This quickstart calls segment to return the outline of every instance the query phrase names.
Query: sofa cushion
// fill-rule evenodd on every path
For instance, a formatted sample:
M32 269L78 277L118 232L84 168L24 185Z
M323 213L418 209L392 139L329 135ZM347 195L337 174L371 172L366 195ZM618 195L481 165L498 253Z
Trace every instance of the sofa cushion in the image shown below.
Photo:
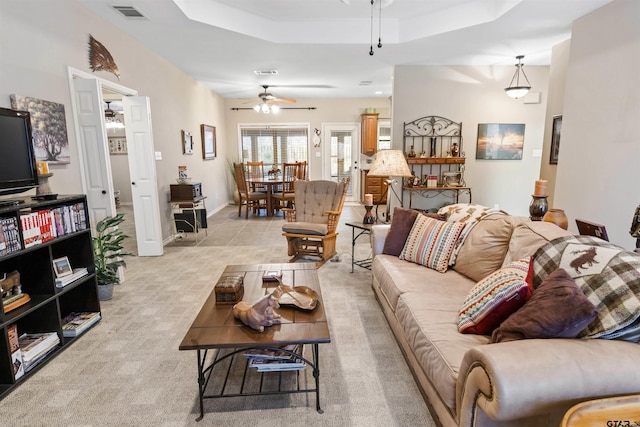
M475 225L467 236L459 252L453 269L467 276L477 282L502 267L513 231L517 225L531 220L525 217L501 215L491 215L484 218Z
M498 270L476 284L471 290L463 303L458 316L458 329L460 333L489 334L513 313L523 306L532 293L532 276L533 270L530 266L530 257L521 260L515 261Z
M399 207L394 208L390 229L386 239L382 253L396 256L400 255L417 216L422 213L416 210ZM423 215L441 220L445 220L447 216L436 214L423 213Z
M592 321L596 318L598 311L595 306L591 303L568 273L563 269L558 269L547 277L534 291L532 296L522 307L503 322L492 334L492 342L501 342L532 338L574 338Z
M440 221L435 219L420 215L416 219L410 232L399 258L426 266L442 273L446 272L451 254L459 236L465 226L464 223Z
M489 343L490 337L482 335L466 334L460 334L457 330L457 315L459 307L469 289L468 285L450 287L438 286L429 288L429 292L406 292L398 300L396 316L405 336L422 368L443 401L452 413L456 413L455 405L456 399L456 385L462 361L466 352L474 347ZM439 276L448 276L456 273L451 271Z
M428 293L441 290L445 292L459 289L463 296L459 299L459 305L468 291L475 283L463 275L451 270L444 274L417 264L405 261L391 255L379 254L373 259L372 271L374 286L377 286L390 308L395 311L399 299L401 295L408 292L415 293L423 292Z
M537 221L529 221L517 225L512 234L508 249L504 259L503 266L513 261L531 256L543 245L556 238L566 236L571 236L571 233L549 222Z

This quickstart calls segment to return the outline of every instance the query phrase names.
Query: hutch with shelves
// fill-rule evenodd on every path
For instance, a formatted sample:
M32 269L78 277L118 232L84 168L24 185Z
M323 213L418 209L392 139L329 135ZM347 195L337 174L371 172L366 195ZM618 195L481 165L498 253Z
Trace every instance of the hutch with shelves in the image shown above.
M464 179L464 167L466 159L463 149L462 130L462 124L440 116L426 116L410 122L405 122L403 126L403 150L407 158L407 162L414 176L405 180L402 187L403 199L406 193L409 198L409 207L413 209L413 199L415 194L425 199L430 199L440 195L449 198L456 204L459 200L460 193L468 195L468 201L471 202L471 187L466 186Z
M21 292L29 296L29 301L13 309L3 307L0 311L0 398L4 397L16 386L29 377L49 360L75 341L77 337L65 337L63 333L63 319L73 312L100 312L86 197L81 195L58 196L57 200L37 201L27 198L19 204L0 207L0 277L17 270L20 274ZM60 342L25 374L17 379L9 339L15 327L17 335L52 332L58 335ZM86 268L89 273L62 287L57 287L53 261L66 256L72 268Z

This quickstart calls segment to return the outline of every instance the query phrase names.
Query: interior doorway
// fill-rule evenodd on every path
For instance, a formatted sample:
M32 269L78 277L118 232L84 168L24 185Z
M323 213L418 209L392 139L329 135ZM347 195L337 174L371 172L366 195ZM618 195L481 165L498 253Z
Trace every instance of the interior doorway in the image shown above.
M358 201L360 189L360 135L359 131L360 125L356 123L330 124L322 124L323 143L325 163L323 169L323 179L338 182L345 178L350 178L350 182L345 201L350 202Z
M137 252L139 256L157 256L163 254L163 244L156 174L150 110L148 98L138 96L136 91L69 67L68 75L71 92L72 108L77 139L82 186L87 199L92 226L105 217L117 214L110 147L105 112L104 94L109 92L109 97L120 96L123 108L122 120L126 123L125 136L121 138L119 147L114 150L126 151L129 176L127 189L131 189L134 224L132 231L136 241Z

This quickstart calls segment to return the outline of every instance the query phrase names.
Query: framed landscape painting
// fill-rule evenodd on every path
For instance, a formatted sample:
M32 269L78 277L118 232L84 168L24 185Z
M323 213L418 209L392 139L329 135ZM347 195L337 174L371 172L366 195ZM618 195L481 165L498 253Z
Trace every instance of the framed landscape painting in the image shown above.
M525 124L478 124L478 132L476 154L476 159L487 160L521 160L523 153Z
M204 160L215 159L217 153L216 140L216 127L212 126L201 124L202 151Z

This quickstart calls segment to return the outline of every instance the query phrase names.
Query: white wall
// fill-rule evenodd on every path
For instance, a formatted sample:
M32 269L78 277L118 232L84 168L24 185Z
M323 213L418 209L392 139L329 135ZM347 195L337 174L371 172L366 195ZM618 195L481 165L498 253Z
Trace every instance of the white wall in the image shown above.
M395 66L392 121L393 149L403 149L402 135L403 123L431 115L442 116L457 122L462 122L463 150L466 154L465 182L472 188L473 202L492 207L497 205L511 214L529 216L528 209L536 180L539 176L541 157L534 157L534 150L542 150L549 67L527 66L525 57L525 70L534 92L541 92L541 104L524 104L522 99L514 101L504 93L515 71L515 66L486 67L472 66ZM522 160L475 160L478 123L525 123L524 151ZM413 208L432 207L442 203L439 199L429 201L413 196ZM462 195L460 201L466 202L467 198ZM404 197L407 206L408 196Z
M125 34L72 0L41 1L35 0L3 1L0 20L0 106L10 107L9 94L23 95L65 104L71 152L71 164L50 167L54 175L50 180L52 190L60 194L82 192L67 76L67 66L91 73L88 60L88 39L90 34L105 45L113 57L121 73L120 84L135 90L150 98L155 149L162 152L163 159L156 162L164 238L170 234L170 211L168 203L169 184L175 183L178 165L187 165L190 174L194 179L203 183L203 193L208 196L207 207L210 212L227 204L229 196L225 183L226 175L227 135L224 119L224 104L222 98ZM202 123L217 126L218 148L218 159L205 161L201 157L200 127ZM183 128L193 133L196 150L194 155L185 157L182 153L180 132ZM95 72L96 76L112 81L118 81L112 73Z
M574 22L569 65L567 71L563 115L563 124L556 187L554 197L556 206L565 210L569 219L571 230L575 231L575 218L581 218L604 224L609 232L610 241L631 249L635 246L635 240L628 234L635 208L640 202L637 185L640 180L638 160L640 153L640 133L637 128L640 115L640 89L637 84L640 63L640 2L635 0L617 0Z

